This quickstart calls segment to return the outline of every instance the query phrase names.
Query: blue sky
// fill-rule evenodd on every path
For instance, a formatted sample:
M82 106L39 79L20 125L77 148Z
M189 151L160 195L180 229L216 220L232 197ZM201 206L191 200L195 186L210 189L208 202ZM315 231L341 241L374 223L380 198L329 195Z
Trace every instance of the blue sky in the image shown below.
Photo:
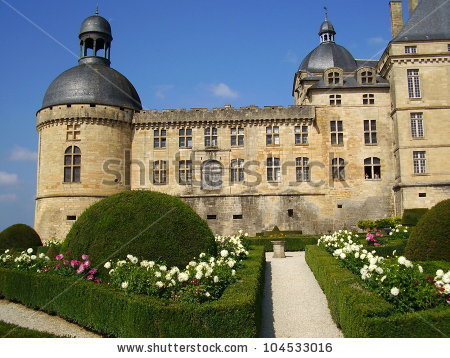
M127 0L80 0L76 1L42 0L38 1L0 0L0 30L2 53L0 60L2 70L0 97L0 230L16 223L33 224L36 180L36 166L37 134L35 128L35 113L40 107L45 91L53 79L63 71L77 64L79 26L84 18L92 14L98 2L100 14L110 21L114 37L111 53L112 66L129 78L138 91L145 109L219 107L229 103L236 107L251 105L292 105L291 88L294 74L301 61L319 43L318 30L324 18L323 6L328 6L329 16L337 31L336 42L344 46L357 58L379 58L390 37L389 0L368 1L354 0L313 1L309 0Z

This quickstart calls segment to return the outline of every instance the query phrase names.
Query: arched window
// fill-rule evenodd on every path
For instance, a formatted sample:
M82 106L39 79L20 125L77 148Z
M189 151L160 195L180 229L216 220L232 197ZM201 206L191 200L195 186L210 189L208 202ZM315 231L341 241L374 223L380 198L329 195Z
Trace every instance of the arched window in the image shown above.
M64 161L64 182L68 183L71 182L80 182L81 170L81 150L76 146L70 146L65 150Z
M344 180L345 178L345 163L344 159L340 158L333 158L332 161L332 178L336 180Z
M230 172L231 176L231 182L243 182L244 180L244 160L242 159L232 159L231 162Z
M338 85L340 82L340 76L339 72L332 72L328 73L328 84L333 85Z
M374 83L374 79L373 72L371 71L364 71L362 72L361 73L361 83L364 84L372 84Z
M210 190L217 189L221 188L223 183L223 168L220 162L213 160L209 160L204 163L202 167L202 189Z
M296 159L296 180L297 182L308 181L310 180L310 175L309 158L307 157L299 157L297 158Z
M381 163L379 158L377 157L370 157L364 159L364 171L365 179L368 180L381 179Z

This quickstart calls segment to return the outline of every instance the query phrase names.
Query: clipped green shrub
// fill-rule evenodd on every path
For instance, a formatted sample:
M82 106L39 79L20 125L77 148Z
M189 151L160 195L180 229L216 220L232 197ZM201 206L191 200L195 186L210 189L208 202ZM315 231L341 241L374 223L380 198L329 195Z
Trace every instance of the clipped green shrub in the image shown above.
M401 223L401 218L397 218L393 217L395 218L387 218L379 219L375 221L375 227L380 228L378 229L387 228L393 228L397 225Z
M273 251L273 244L270 242L276 240L281 240L286 241L285 248L286 251L304 251L306 245L312 245L317 244L318 238L319 240L320 235L303 235L295 237L285 236L275 237L262 237L250 238L249 241L251 245L260 245L264 246L265 251L269 252Z
M141 259L162 261L171 266L185 267L194 258L203 252L216 255L216 247L213 234L204 220L192 209L180 199L166 194L149 191L126 191L103 199L87 209L73 225L62 246L63 251L70 251L76 255L88 254L95 265L100 265L105 261L117 258L124 259L128 253Z
M369 228L374 228L375 226L375 222L372 220L360 220L362 221L358 221L357 225L360 229L365 230Z
M450 261L450 198L437 204L423 215L418 222L409 239L406 248L405 253L408 258L412 260L443 260Z
M403 215L402 219L401 224L405 226L416 226L419 220L428 210L427 208L417 208L413 209L405 209Z
M7 228L0 233L0 249L23 248L42 246L41 240L39 236L35 230L29 226L24 224L16 224Z

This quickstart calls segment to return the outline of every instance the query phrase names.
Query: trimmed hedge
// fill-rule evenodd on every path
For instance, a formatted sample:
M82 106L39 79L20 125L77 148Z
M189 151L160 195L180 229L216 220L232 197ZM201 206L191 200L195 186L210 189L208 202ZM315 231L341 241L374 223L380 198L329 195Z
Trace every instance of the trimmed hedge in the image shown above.
M105 285L48 274L41 274L0 268L0 294L8 299L18 301L28 306L52 313L107 336L120 337L242 337L249 338L258 336L261 320L262 297L264 284L265 254L262 247L255 247L250 252L248 259L244 261L245 267L238 271L239 281L227 287L220 299L213 302L201 304L175 303L148 296L129 294Z
M216 255L216 247L214 236L207 224L195 211L180 199L166 194L144 190L137 191L127 191L104 198L87 209L73 225L62 246L62 251L70 251L77 256L87 253L95 260L93 264L102 266L104 262L113 259L123 259L128 253L141 259L161 261L170 266L185 267L193 257L197 257L203 252Z
M419 220L428 210L427 208L417 208L413 209L405 209L403 214L402 221L402 225L407 226L416 226Z
M5 249L20 248L27 247L25 248L41 246L43 245L39 236L35 230L29 226L24 224L15 224L3 230L0 234L0 249L5 250Z
M406 256L412 260L443 260L450 261L450 199L440 202L424 214L420 219L412 233L408 241L405 252Z
M436 338L441 337L448 337L450 333L450 307L442 306L416 313L410 313L404 314L395 312L394 307L377 294L362 287L360 279L348 270L339 266L338 261L323 249L317 246L306 246L306 260L327 298L330 311L334 320L342 330L345 337L372 338L378 337L382 338L409 337L415 338L424 337Z
M20 327L16 325L11 324L0 321L0 337L5 338L61 338L58 336L52 335L52 334L29 329Z
M371 246L367 245L367 242L364 243L364 247L368 250L373 251L371 250L375 250L377 255L385 257L390 256L392 256L392 254L394 250L396 251L395 255L399 256L404 255L406 244L407 246L407 240L394 240L387 242L387 243L380 246Z
M265 251L269 252L273 251L273 245L271 241L281 240L286 241L285 250L288 251L304 251L307 244L308 245L312 245L316 244L321 235L302 235L304 236L292 237L272 237L266 238L262 237L250 238L249 241L251 245L260 245L264 246Z

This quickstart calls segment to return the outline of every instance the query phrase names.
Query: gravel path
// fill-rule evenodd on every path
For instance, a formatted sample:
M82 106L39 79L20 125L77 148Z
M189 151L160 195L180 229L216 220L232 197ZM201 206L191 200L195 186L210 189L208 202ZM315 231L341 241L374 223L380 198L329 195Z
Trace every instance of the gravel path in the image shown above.
M340 338L344 336L333 321L328 308L326 298L305 260L304 252L288 252L285 259L273 259L273 253L266 253L266 277L263 302L263 317L261 337L292 338Z
M86 330L57 316L51 316L42 312L33 310L21 305L4 300L0 300L0 321L43 332L47 332L55 335L80 338L101 338L101 336Z

